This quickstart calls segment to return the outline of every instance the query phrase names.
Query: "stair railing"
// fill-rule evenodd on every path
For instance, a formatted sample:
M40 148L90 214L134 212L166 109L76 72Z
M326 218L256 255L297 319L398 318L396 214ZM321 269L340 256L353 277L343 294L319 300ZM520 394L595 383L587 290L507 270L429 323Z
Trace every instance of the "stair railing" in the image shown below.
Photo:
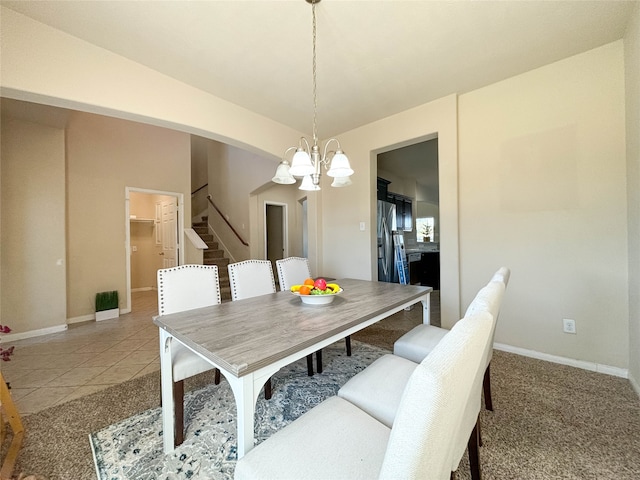
M239 234L236 230L227 219L221 211L215 204L212 199L211 195L207 195L207 199L208 201L221 217L229 227L241 243L246 246L250 246L249 245Z

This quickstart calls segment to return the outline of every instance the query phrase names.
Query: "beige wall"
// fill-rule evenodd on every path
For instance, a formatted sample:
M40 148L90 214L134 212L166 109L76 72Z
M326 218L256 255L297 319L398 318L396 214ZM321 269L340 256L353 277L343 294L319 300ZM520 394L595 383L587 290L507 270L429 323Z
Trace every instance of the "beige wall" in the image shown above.
M629 285L630 305L629 320L630 324L629 333L629 374L636 390L640 395L640 4L637 4L634 11L624 39L625 60L626 123L627 167L628 215L629 261Z
M15 334L36 330L66 327L65 248L65 163L64 130L13 119L3 118L1 132L1 221L2 225L1 238L1 324L10 326Z
M190 136L176 131L95 115L77 112L71 115L67 130L67 199L68 233L67 241L68 257L68 317L73 320L93 313L95 292L118 289L121 309L126 307L126 266L125 225L128 220L125 209L125 187L182 193L185 199L184 212L190 212ZM184 227L190 227L190 218L185 214Z
M512 276L496 335L497 342L526 349L622 368L628 365L628 321L627 256L623 49L622 40L478 90L459 97L460 251L463 304L468 304L477 290L497 266L506 265L512 269ZM563 318L576 319L577 335L564 334L561 327Z

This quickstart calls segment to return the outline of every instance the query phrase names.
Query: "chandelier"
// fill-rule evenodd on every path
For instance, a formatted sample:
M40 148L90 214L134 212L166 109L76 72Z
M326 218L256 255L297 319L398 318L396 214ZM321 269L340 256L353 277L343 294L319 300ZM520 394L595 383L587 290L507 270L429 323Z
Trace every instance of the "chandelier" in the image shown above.
M305 0L312 5L312 30L313 48L312 53L313 61L312 65L313 87L313 142L311 146L305 137L301 137L297 146L290 147L286 150L273 178L272 181L279 184L294 184L297 180L293 177L303 177L299 190L321 190L319 185L323 167L328 170L327 175L334 178L331 187L341 187L351 185L350 176L354 173L350 166L348 159L341 148L339 141L334 138L329 139L321 150L318 144L317 133L317 91L316 68L316 21L315 6L321 0ZM286 155L295 150L290 165ZM330 150L329 146L335 144L335 150Z

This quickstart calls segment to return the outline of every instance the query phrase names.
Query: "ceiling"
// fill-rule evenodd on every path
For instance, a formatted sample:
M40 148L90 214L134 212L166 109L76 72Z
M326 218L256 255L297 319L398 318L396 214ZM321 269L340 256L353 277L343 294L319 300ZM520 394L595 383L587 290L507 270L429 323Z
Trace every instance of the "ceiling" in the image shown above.
M453 93L461 94L622 38L634 1L389 1L323 0L317 7L318 137L326 138ZM44 23L303 132L310 132L312 119L311 5L304 0L212 1L0 1L2 5Z

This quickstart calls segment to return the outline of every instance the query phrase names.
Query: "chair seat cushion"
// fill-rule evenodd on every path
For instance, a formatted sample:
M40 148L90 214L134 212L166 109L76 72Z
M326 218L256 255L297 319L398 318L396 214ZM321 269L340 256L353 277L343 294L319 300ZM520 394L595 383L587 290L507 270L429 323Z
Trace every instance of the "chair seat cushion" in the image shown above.
M421 324L415 327L404 335L394 343L394 354L417 363L422 362L425 358L435 347L440 341L449 331L449 330L434 326Z
M338 396L352 403L390 428L392 427L396 412L406 385L418 364L398 356L389 354L381 357L348 381L338 392Z
M307 479L368 479L378 478L391 430L344 399L334 396L326 400L254 448L238 461L235 470L235 480L256 479L302 480Z
M181 342L174 341L172 345L172 361L174 382L180 381L195 375L205 372L214 368L214 366L197 355L180 343Z

